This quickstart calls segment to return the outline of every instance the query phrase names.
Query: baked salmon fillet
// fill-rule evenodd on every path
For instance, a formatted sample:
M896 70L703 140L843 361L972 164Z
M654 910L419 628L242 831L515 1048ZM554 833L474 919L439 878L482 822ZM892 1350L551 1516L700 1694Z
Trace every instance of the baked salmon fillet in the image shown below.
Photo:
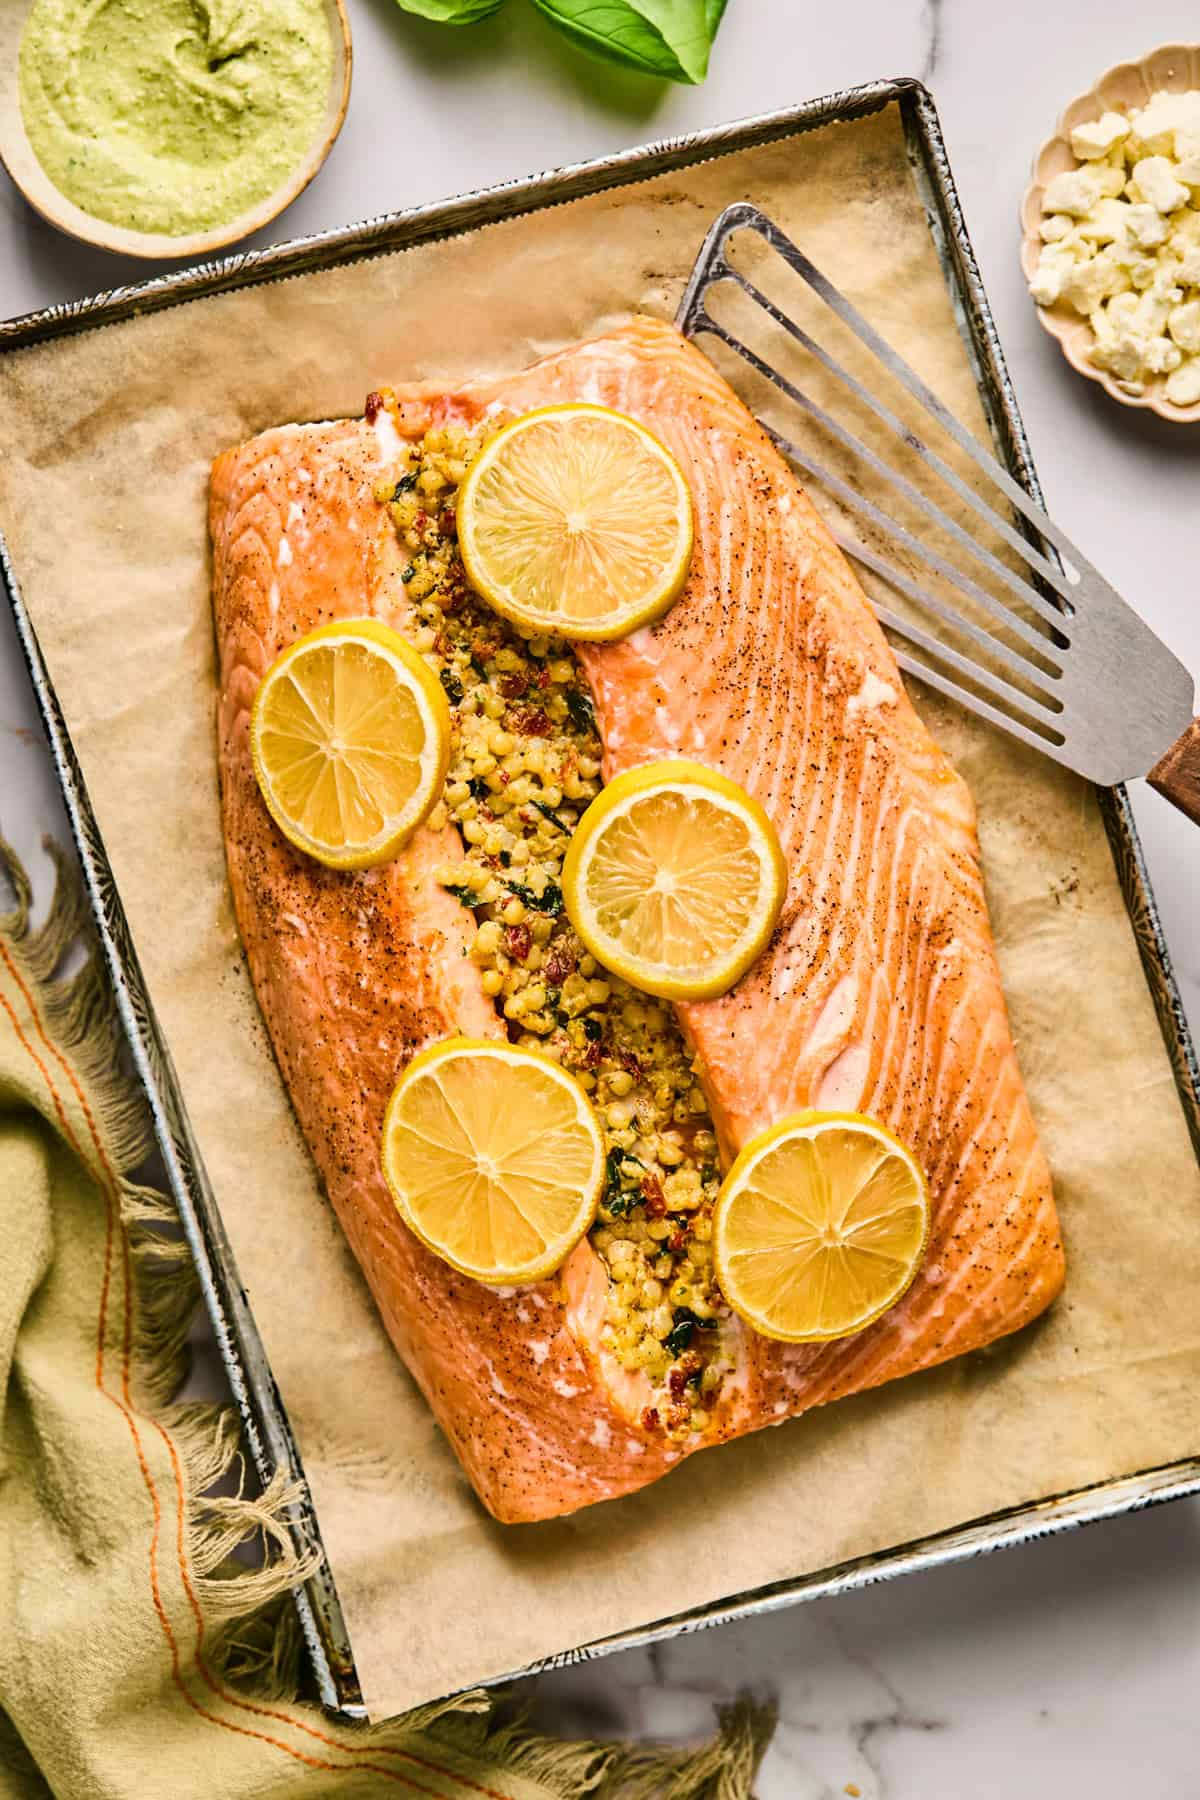
M210 488L215 620L220 659L219 756L228 870L242 941L284 1081L328 1194L390 1334L487 1508L504 1522L540 1520L639 1489L690 1453L978 1348L1034 1319L1061 1289L1064 1267L1051 1183L1013 1047L990 933L971 796L910 705L891 652L856 579L782 458L710 362L668 325L644 318L508 376L450 392L371 395L365 419L273 429L216 459ZM379 1166L383 1112L399 1073L419 1048L455 1032L502 1039L510 1031L478 958L479 920L446 874L479 850L443 806L391 864L358 874L328 870L293 850L271 821L255 784L247 730L256 687L275 657L307 630L333 619L374 616L408 634L435 659L452 640L454 592L429 626L428 577L415 581L413 548L438 536L411 474L396 484L408 543L386 498L422 443L453 443L500 417L567 401L599 402L644 422L676 455L694 495L697 542L685 591L662 621L618 643L579 646L566 671L590 697L605 777L661 756L687 756L719 769L757 798L777 828L790 875L786 904L768 949L729 994L668 1009L623 1007L641 1034L634 1054L612 1046L606 1124L628 1148L640 1086L656 1043L680 1045L678 1091L658 1083L681 1126L662 1158L700 1167L696 1145L720 1144L691 1180L691 1213L668 1214L657 1175L635 1194L645 1275L618 1288L614 1221L582 1241L557 1276L522 1289L492 1290L458 1274L422 1246L399 1220ZM901 1301L863 1332L833 1343L786 1345L755 1335L714 1298L692 1341L707 1348L682 1361L679 1332L662 1337L663 1289L679 1266L703 1287L705 1225L695 1195L712 1195L722 1162L763 1127L807 1107L858 1110L883 1121L912 1149L930 1181L933 1226L923 1266ZM489 696L551 678L475 627L471 664L492 656ZM563 1043L596 1062L588 1033L618 1032L601 1007L595 1025L559 1014ZM605 985L574 972L560 991L586 1007ZM524 700L513 729L544 736L552 721ZM649 1310L618 1329L616 1291ZM439 501L448 554L453 549L452 488ZM453 794L489 793L480 776Z

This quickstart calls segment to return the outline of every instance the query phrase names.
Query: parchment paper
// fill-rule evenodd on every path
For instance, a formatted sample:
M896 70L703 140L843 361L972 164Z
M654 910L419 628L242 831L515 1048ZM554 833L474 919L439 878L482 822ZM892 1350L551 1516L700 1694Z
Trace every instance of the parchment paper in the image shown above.
M707 223L731 199L753 197L808 249L974 430L984 427L894 110L406 253L231 294L5 357L0 365L0 517L72 736L194 1127L307 1471L370 1713L376 1717L628 1627L1102 1479L1119 1477L1200 1450L1200 1180L1091 790L947 707L933 722L976 792L1001 962L1023 1068L1054 1170L1068 1256L1067 1293L1047 1318L1000 1347L697 1457L648 1491L551 1524L503 1528L485 1518L383 1333L310 1164L265 1040L232 920L217 811L213 653L203 513L209 461L217 451L275 422L358 412L370 386L511 367L641 309L670 315Z

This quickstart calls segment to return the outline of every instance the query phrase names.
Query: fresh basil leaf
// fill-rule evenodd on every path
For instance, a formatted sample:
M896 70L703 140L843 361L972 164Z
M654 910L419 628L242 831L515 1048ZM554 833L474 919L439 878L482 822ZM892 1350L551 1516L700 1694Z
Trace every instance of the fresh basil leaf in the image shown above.
M652 74L687 83L698 83L705 78L712 39L724 9L725 0L533 0L534 5L573 39L598 54Z
M677 1318L663 1345L672 1358L677 1358L687 1349L694 1331L696 1321L690 1317Z
M594 731L596 727L595 715L590 701L587 696L575 689L569 689L566 694L566 705L571 719L577 730L584 732Z
M555 883L547 882L543 891L539 896L528 886L510 880L509 885L509 892L524 903L528 908L555 916L562 910L563 897L561 888Z
M436 22L457 25L468 25L479 21L493 14L499 10L505 0L396 0L402 11Z
M621 1188L621 1180L620 1171L624 1153L617 1149L611 1149L607 1152L606 1161L605 1180L606 1192L614 1195L619 1193Z

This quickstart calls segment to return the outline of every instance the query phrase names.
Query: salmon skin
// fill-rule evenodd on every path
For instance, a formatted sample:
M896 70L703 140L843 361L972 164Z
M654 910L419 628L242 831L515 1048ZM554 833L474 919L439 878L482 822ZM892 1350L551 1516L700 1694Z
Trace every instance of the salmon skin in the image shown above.
M541 1520L635 1490L665 1474L684 1455L977 1348L1035 1318L1062 1287L1064 1266L1051 1184L1012 1045L987 916L971 796L911 707L892 654L857 581L780 455L711 364L667 324L643 318L508 377L449 393L399 392L400 409L368 419L273 429L216 459L210 488L215 620L220 654L219 756L229 879L248 963L287 1089L328 1193L390 1333L487 1508L503 1522ZM600 403L637 417L671 448L689 480L696 510L696 550L684 594L663 620L619 643L579 647L603 743L605 777L661 756L687 756L719 769L758 798L777 828L790 873L786 905L767 952L727 996L677 1007L727 1158L758 1130L803 1107L859 1110L880 1119L909 1145L928 1173L934 1216L925 1264L901 1302L859 1335L827 1344L780 1345L733 1324L734 1362L704 1430L680 1444L643 1425L600 1341L608 1273L586 1239L555 1278L519 1290L493 1291L455 1273L414 1239L399 1220L379 1169L383 1110L399 1072L420 1047L454 1032L503 1038L505 1027L467 950L474 922L432 873L464 853L456 828L421 829L394 863L363 873L330 872L289 847L266 813L252 771L247 728L256 686L273 660L299 636L329 619L370 616L413 630L397 532L372 490L403 450L400 434L570 400Z

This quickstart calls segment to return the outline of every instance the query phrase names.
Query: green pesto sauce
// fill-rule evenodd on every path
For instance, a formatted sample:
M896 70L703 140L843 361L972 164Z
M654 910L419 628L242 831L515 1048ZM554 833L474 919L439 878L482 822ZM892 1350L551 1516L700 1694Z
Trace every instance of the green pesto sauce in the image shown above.
M89 215L135 231L179 236L225 224L275 192L312 147L326 111L333 71L333 46L325 0L81 0L35 0L20 45L19 90L25 130L44 172L64 196Z

